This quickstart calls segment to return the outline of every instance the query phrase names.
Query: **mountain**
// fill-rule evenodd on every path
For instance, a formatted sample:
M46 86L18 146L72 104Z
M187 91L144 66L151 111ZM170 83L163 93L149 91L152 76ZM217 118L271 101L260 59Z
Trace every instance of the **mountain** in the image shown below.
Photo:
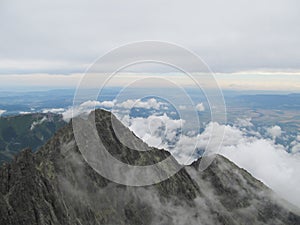
M76 144L71 122L57 132L47 143L34 153L29 149L24 150L10 163L5 163L0 170L0 224L36 225L53 224L75 225L109 224L117 225L166 224L241 225L248 224L293 225L300 224L299 210L295 207L277 197L271 190L244 170L238 167L227 159L218 155L210 166L203 172L199 172L200 159L180 170L177 174L158 184L140 187L126 186L112 182L99 175L84 159ZM121 161L134 165L151 164L162 160L170 156L169 152L149 147L149 151L138 151L130 149L122 144L117 138L112 128L111 114L103 110L96 110L94 113L96 121L98 134L105 146L109 147L110 153ZM123 134L137 146L146 145L140 140L127 128L121 127Z
M0 117L0 165L4 162L11 160L15 154L19 152L23 149L29 147L34 150L46 143L47 140L52 137L57 130L66 124L60 115L49 113L35 113L33 114L28 114L13 116Z

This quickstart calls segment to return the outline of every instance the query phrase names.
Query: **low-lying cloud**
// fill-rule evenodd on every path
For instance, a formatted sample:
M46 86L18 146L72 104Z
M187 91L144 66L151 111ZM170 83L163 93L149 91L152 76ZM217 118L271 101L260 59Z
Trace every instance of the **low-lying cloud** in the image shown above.
M33 130L36 126L41 124L46 121L47 121L47 117L44 116L41 120L34 121L31 125L30 130Z
M104 101L102 102L98 101L94 101L91 100L84 102L81 104L80 105L71 107L64 112L62 113L64 121L68 121L72 118L82 114L88 114L93 110L100 107L109 108L113 107L115 105L115 101Z
M151 146L159 148L167 148L166 143L174 143L177 137L177 135L185 121L181 119L176 120L172 119L165 114L161 115L152 115L146 118L139 117L137 118L129 118L127 123L132 131L140 138L144 141Z
M121 110L126 112L131 109L133 108L148 109L146 110L153 109L158 110L162 107L166 107L166 104L155 99L155 98L151 98L146 100L136 99L128 99L122 102L117 102L116 100L108 101L95 101L90 100L83 103L77 106L74 106L69 108L63 112L61 111L63 116L64 120L68 121L72 118L77 116L81 114L87 114L89 113L96 108L101 108L110 109L114 112L117 112ZM50 112L54 112L62 109L47 109L43 111Z
M243 129L243 127L253 127L250 118L238 119L238 125L224 125L209 123L202 133L193 135L185 134L181 134L179 139L176 135L176 130L180 129L178 122L171 119L165 115L163 116L168 124L178 125L172 127L175 129L166 129L168 133L164 134L165 139L160 137L162 128L159 125L153 127L158 129L149 133L148 124L156 118L160 120L161 116L150 116L147 118L131 118L130 126L133 131L146 142L150 145L156 144L155 140L166 149L168 149L179 162L187 164L199 157L194 150L196 149L205 150L209 140L214 140L214 135L220 135L221 131L225 130L223 142L218 153L228 158L239 166L247 170L255 177L263 182L281 196L290 202L300 207L300 178L299 174L300 168L300 136L298 135L292 143L292 154L288 152L288 146L284 146L276 143L274 138L281 136L282 130L279 126L275 126L268 128L270 138L264 137L256 131ZM219 143L215 143L211 148L217 148ZM213 124L216 128L213 134Z
M280 137L282 133L281 127L278 126L278 125L274 125L276 126L273 126L269 128L267 128L267 132L274 140L276 137Z
M54 108L50 109L44 109L43 108L42 113L61 113L65 111L65 109L63 108Z
M0 117L4 112L5 114L6 110L1 110L0 108Z
M204 107L203 103L200 103L196 105L196 110L200 112L201 112L205 111L205 107Z
M152 98L145 101L140 100L142 99L133 100L135 99L129 99L121 103L116 104L117 107L122 108L129 109L134 108L138 108L151 109L151 108L159 110L158 109L165 103L159 102L154 98Z

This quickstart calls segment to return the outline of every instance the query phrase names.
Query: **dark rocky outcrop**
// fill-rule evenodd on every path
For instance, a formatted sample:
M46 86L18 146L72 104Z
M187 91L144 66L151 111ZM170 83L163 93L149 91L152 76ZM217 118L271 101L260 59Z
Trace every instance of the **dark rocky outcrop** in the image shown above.
M262 183L254 178L244 170L238 167L222 156L218 156L205 172L198 172L199 160L180 170L177 174L162 182L154 185L142 187L134 187L117 184L104 178L94 171L86 162L79 151L75 141L71 122L59 131L46 144L35 153L32 153L30 149L23 150L10 164L4 164L0 170L0 224L36 225L55 224L85 225L90 224L131 224L211 224L215 225L270 224L274 225L278 224L291 225L300 224L300 217L296 208L276 197L274 193ZM170 155L167 151L150 148L145 152L131 150L123 145L117 140L111 125L111 113L101 110L96 111L97 130L105 145L110 149L110 153L121 161L135 165L141 165L150 164L162 160ZM121 127L125 135L138 145L145 145L125 127Z

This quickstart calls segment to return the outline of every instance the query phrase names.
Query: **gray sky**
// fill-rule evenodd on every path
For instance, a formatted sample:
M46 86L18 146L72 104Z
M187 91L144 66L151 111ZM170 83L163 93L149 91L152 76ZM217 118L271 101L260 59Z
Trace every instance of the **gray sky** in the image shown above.
M211 68L215 73L234 73L246 71L291 72L296 73L299 78L300 71L300 2L296 0L260 0L194 1L159 1L155 0L147 1L136 0L132 1L101 1L57 0L45 1L29 0L25 1L1 0L0 5L0 73L3 81L10 74L32 74L36 73L51 74L68 74L83 73L87 66L97 58L112 49L130 42L145 40L159 40L175 43L185 47L197 53Z

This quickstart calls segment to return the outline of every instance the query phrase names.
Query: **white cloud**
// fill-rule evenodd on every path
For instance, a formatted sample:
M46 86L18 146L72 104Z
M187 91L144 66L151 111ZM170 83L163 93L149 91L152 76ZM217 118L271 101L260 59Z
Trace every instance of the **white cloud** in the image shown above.
M274 144L271 140L263 139L256 139L250 140L245 137L236 145L229 146L221 148L221 153L241 167L244 168L248 171L255 177L261 180L281 196L299 207L300 205L300 179L299 175L300 167L300 156L298 155L289 154L283 146Z
M273 126L269 128L267 128L267 132L274 140L276 137L280 137L282 133L281 127L277 125L276 125L274 126Z
M160 109L161 106L165 104L161 102L158 102L155 98L151 98L146 101L142 101L141 99L133 100L135 99L129 99L123 102L116 104L116 106L121 108L130 109L134 107L137 108L151 109L152 108L157 110Z
M72 107L66 110L62 113L64 120L68 121L69 120L73 117L74 117L81 114L87 114L96 108L102 107L110 109L115 113L120 113L118 114L125 113L129 113L129 111L128 110L134 107L137 108L152 109L156 109L156 110L160 109L160 107L165 105L164 103L160 102L153 98L152 98L145 101L140 100L142 99L132 100L134 99L129 99L123 102L117 103L116 100L110 101L93 101L91 100L84 102L78 106Z
M300 153L300 135L297 135L294 141L291 142L291 153L293 154Z
M77 116L81 114L87 114L89 113L96 108L100 107L109 108L113 107L115 105L115 101L104 101L102 102L98 101L94 101L91 100L84 102L78 106L72 107L71 107L64 112L62 113L64 121L68 121L72 118Z
M235 125L239 127L252 127L253 125L251 122L251 118L237 118L235 122Z
M46 121L47 121L47 117L43 117L41 120L35 121L32 123L30 130L33 130L36 126L41 124Z
M0 108L0 117L4 112L5 114L6 110L1 110Z
M179 109L181 110L185 110L187 107L184 105L179 105Z
M167 147L174 156L180 163L185 164L189 164L199 157L195 151L196 149L201 150L207 150L211 152L215 152L219 149L220 141L220 137L223 138L222 146L229 146L233 145L237 143L242 139L243 135L242 131L236 128L232 129L232 127L228 125L220 125L216 123L211 122L206 126L204 130L201 134L197 134L193 132L189 132L185 135L181 135L176 144L174 148Z
M200 103L196 105L196 110L200 112L205 111L205 107L204 107L203 103Z
M106 107L110 108L114 106L115 102L116 101L105 101L101 102L97 101L93 101L89 100L90 101L87 101L81 104L80 106L83 108L101 107Z
M33 112L24 111L20 111L19 114L23 115L27 114L31 114Z
M159 148L167 148L166 141L170 142L174 142L178 129L180 129L184 123L184 121L180 119L176 120L171 119L165 114L161 116L153 115L146 118L139 117L137 118L133 118L123 117L122 120L124 123L129 125L129 129L133 131L136 135L144 141L151 146Z
M105 101L101 102L98 106L105 107L106 108L110 108L114 107L115 103L115 101Z
M300 153L300 143L298 143L294 145L291 149L291 153L295 154L296 153Z
M63 108L53 108L51 109L44 109L43 108L42 113L50 113L48 112L53 113L61 113L65 111L65 109Z

